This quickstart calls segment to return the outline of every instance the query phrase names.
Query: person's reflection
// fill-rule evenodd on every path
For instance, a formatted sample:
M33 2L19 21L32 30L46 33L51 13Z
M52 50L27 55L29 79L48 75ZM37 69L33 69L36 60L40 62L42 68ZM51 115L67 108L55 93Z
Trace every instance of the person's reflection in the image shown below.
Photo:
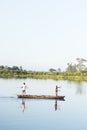
M55 100L55 105L54 103L55 110L56 112L57 108L57 100Z
M57 102L59 101L56 99L55 100L54 107L56 112L58 108L59 111L60 109L60 107Z
M24 112L25 108L25 101L23 97L22 99L22 112Z

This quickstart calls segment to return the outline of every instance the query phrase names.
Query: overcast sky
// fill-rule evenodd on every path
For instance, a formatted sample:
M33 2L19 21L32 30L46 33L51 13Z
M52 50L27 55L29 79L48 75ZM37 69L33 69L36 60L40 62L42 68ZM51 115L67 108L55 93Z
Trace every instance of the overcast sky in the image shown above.
M11 66L15 65L22 66L26 67L30 69L41 69L43 70L51 68L66 68L68 62L71 63L75 63L77 57L87 59L87 0L1 0L0 3L0 65L6 65Z

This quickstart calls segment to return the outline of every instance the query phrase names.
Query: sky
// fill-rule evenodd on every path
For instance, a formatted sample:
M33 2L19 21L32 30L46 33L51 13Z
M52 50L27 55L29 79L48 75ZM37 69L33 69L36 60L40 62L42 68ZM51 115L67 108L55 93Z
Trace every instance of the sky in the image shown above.
M0 3L0 65L14 66L12 65L22 66L31 70L48 70L51 68L59 69L58 68L64 69L67 67L67 63L76 63L76 58L83 58L87 60L87 1L85 0L13 0L15 1L9 0L1 0Z

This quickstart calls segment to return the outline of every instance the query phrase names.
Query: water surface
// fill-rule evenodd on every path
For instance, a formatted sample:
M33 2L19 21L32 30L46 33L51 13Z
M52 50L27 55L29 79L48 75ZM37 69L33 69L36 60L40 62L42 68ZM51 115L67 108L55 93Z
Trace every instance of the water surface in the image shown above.
M0 79L0 129L3 130L20 130L18 129L25 130L23 129L30 130L35 130L33 129L40 130L83 130L87 130L87 122L86 124L87 118L86 114L87 106L87 82L74 82L59 80L61 81L49 80L45 80L27 79ZM29 88L27 89L27 93L32 94L46 94L55 95L55 86L57 85L61 86L61 88L59 92L59 95L65 95L65 101L54 100L32 99L18 99L16 96L17 93L21 93L21 86L23 82L27 82L26 83Z

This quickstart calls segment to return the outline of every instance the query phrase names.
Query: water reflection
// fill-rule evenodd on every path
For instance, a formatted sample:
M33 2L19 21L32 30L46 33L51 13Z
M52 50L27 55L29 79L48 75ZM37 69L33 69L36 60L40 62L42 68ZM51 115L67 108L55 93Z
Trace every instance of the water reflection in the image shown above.
M22 107L22 112L24 112L25 108L25 100L26 99L22 98L22 104L21 109Z
M58 102L62 101L61 100L55 99L54 102L54 109L55 111L60 110L60 105L59 107ZM24 112L26 107L25 103L25 99L23 97L22 100L21 106L22 112ZM65 101L64 99L63 101ZM50 100L49 99L49 101L50 101Z
M77 88L76 93L79 94L83 94L84 92L84 85L83 87L82 82L78 82L77 84Z
M60 106L58 104L59 100L55 100L54 105L54 107L55 111L60 110L61 110ZM64 101L64 100L63 99L63 101Z
M57 109L57 100L55 100L55 105L54 103L55 112Z
M79 81L73 81L75 82L71 81L67 81L67 82L69 85L69 87L72 86L74 87L75 85L76 93L76 94L80 94L80 95L84 94L85 91L86 93L86 87L84 83L86 82ZM87 83L86 83L86 84L87 84Z

